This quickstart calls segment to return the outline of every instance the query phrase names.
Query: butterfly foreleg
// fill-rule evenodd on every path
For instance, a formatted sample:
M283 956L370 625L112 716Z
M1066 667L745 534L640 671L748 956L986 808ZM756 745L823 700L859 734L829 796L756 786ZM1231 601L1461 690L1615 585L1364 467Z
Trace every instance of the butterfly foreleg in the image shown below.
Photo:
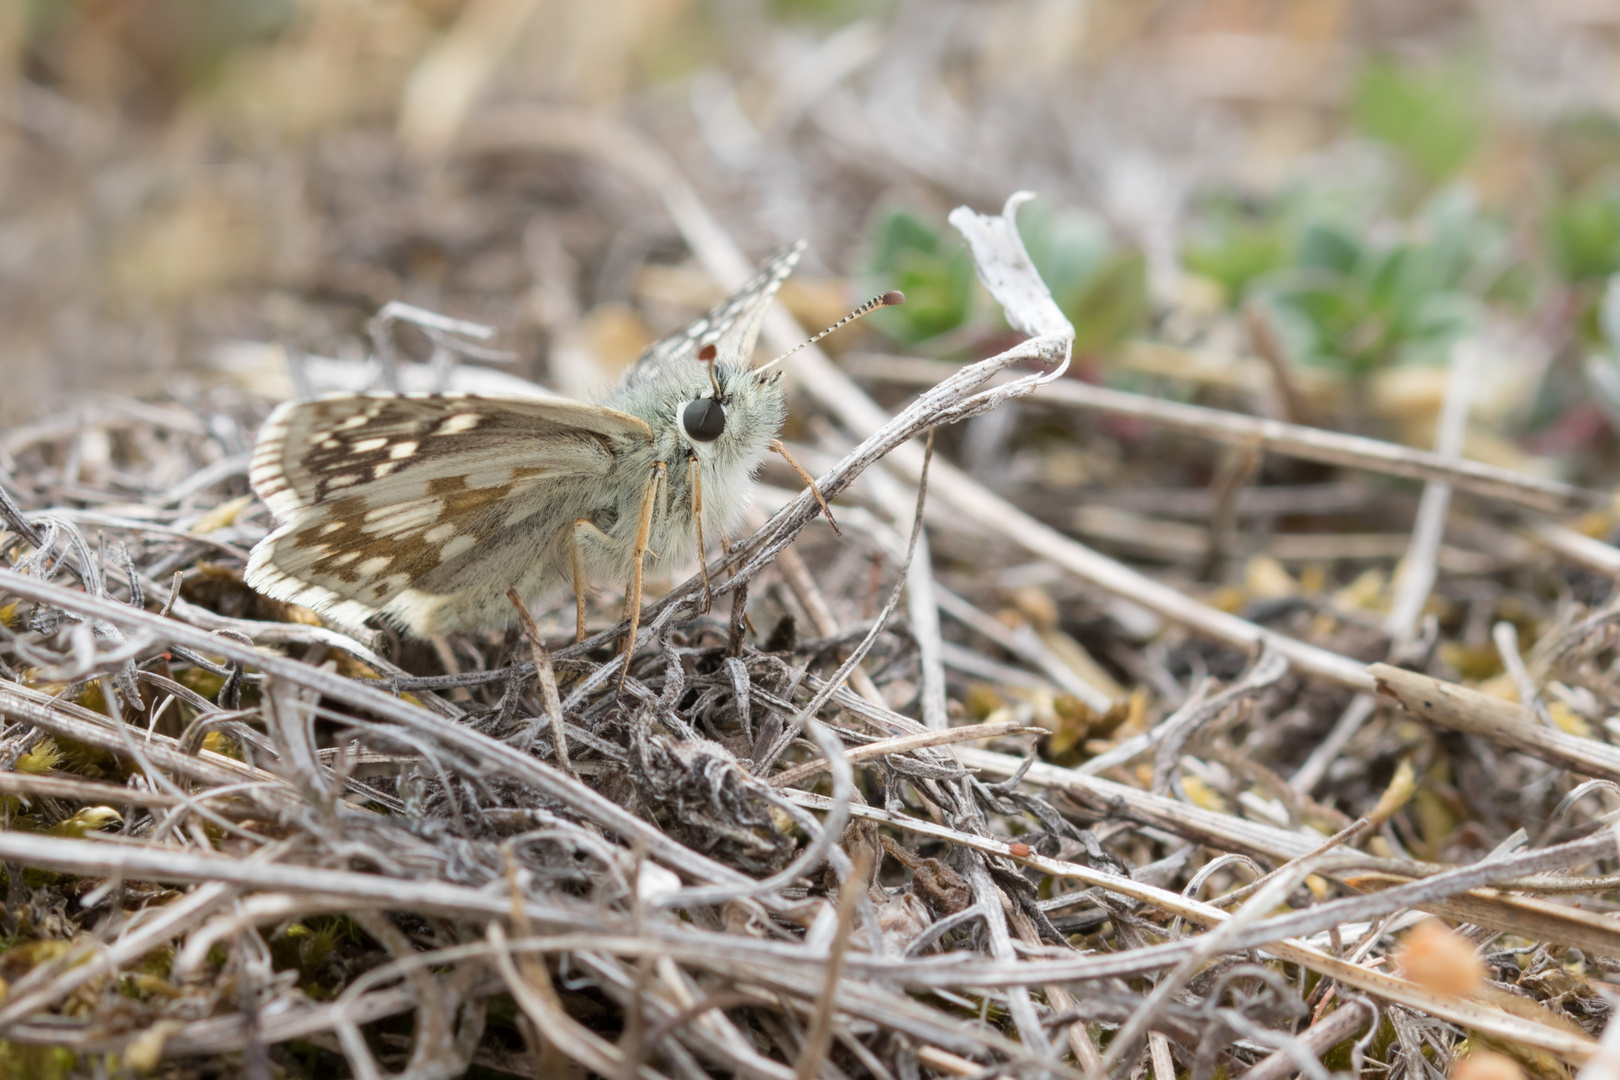
M836 534L841 537L842 533L814 479L790 454L780 439L773 439L768 445L769 449L779 454L798 474L807 484L822 513Z
M586 613L589 582L584 560L582 535L599 537L604 541L609 541L607 535L588 518L582 517L575 520L569 534L573 584L576 602L576 642L582 642L586 636Z
M712 608L712 596L706 562L705 544L702 523L703 511L701 473L701 465L696 453L689 451L688 458L689 475L692 488L692 510L703 597L702 613L706 613Z
M634 652L641 614L641 607L644 561L649 546L653 516L667 470L666 462L654 461L644 487L632 559L632 580L626 596L626 603L629 626L624 649L624 666L621 671L619 687L623 687Z

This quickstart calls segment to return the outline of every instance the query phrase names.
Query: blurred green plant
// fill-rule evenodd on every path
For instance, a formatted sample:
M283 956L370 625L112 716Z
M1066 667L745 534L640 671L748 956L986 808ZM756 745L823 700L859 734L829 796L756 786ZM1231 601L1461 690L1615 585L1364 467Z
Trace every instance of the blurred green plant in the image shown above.
M1019 229L1030 255L1061 309L1076 327L1076 354L1103 352L1140 330L1150 311L1144 257L1137 251L1115 245L1105 225L1093 215L1072 209L1056 213L1037 204L1020 211ZM971 257L960 241L907 210L893 209L879 216L871 230L867 273L877 287L902 289L907 298L905 306L879 311L872 318L874 325L906 345L932 338L965 325L973 313L974 273Z
M970 315L973 301L974 271L971 256L961 242L948 240L926 221L902 208L880 213L871 231L868 264L869 277L882 282L885 289L898 288L906 294L905 305L883 310L871 316L872 325L907 345L937 336L964 324Z
M1278 214L1244 208L1231 199L1218 199L1206 207L1190 223L1190 236L1182 251L1184 268L1220 285L1224 302L1235 305L1241 302L1251 282L1287 264L1290 238L1287 221Z
M1603 411L1613 430L1620 431L1620 273L1610 278L1597 311L1598 328L1601 341L1600 349L1586 359L1584 369L1587 381L1593 392L1593 399Z
M276 971L298 970L300 988L313 999L324 1000L330 998L333 992L330 984L332 972L327 970L328 962L342 945L357 943L361 938L357 925L348 916L322 916L293 923L280 932L270 935L267 942Z
M1599 175L1581 188L1553 200L1546 210L1545 240L1549 256L1556 270L1567 281L1578 283L1605 278L1620 271L1620 184L1613 175Z
M1151 312L1144 257L1138 250L1116 246L1105 224L1094 215L1078 210L1053 211L1037 203L1023 209L1018 217L1020 233L1030 256L1061 310L1076 328L1075 355L1103 353L1141 330Z
M1358 376L1395 364L1443 362L1454 342L1477 328L1483 314L1483 300L1506 292L1516 269L1506 229L1481 211L1472 197L1461 191L1445 191L1431 201L1394 236L1384 236L1342 220L1312 219L1299 228L1288 265L1252 279L1248 290L1270 309L1290 354L1304 362Z
M1484 130L1479 77L1471 67L1458 63L1418 66L1380 58L1367 64L1359 74L1351 97L1350 116L1357 127L1370 136L1394 147L1427 181L1436 182L1451 176L1473 156Z

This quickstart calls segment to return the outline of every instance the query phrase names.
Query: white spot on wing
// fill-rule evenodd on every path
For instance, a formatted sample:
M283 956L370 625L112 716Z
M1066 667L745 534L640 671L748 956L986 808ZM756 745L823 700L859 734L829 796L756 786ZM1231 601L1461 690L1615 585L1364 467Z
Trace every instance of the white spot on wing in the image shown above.
M430 525L438 519L444 507L440 500L426 501L413 501L374 508L366 512L364 530L369 533L386 535L416 530Z
M445 522L426 530L423 534L423 541L432 544L438 544L455 535L456 527L453 523Z
M371 577L380 573L388 567L392 561L392 556L374 556L360 563L357 569L358 573L366 577Z
M402 460L412 455L418 447L418 443L414 441L400 442L391 448L389 454L390 458L396 460Z
M467 431L476 427L482 419L482 415L475 413L461 413L452 416L445 420L433 434L438 435L451 435Z
M379 449L387 444L388 440L386 437L375 437L356 442L353 446L353 450L358 453L364 453Z
M441 562L447 562L476 545L476 540L472 535L463 534L455 537L445 544L440 554Z
M349 486L359 482L362 478L359 474L342 474L330 478L327 482L329 487L337 488Z

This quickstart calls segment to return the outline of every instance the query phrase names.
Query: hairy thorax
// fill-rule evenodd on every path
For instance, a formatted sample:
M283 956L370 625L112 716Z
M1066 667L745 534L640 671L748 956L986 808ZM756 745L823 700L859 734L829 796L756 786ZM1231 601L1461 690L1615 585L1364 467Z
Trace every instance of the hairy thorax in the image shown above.
M717 364L716 377L726 418L724 431L711 442L690 439L680 419L689 403L713 394L705 369L695 364L693 377L684 383L622 390L605 404L644 419L656 434L653 446L624 456L625 475L640 478L641 484L625 483L612 510L613 528L603 530L611 538L587 559L594 580L626 578L633 570L634 548L642 503L650 484L656 483L648 546L660 566L676 568L694 555L698 543L697 510L701 504L702 537L711 542L735 532L746 518L751 481L785 417L785 402L777 372L761 376L745 368Z

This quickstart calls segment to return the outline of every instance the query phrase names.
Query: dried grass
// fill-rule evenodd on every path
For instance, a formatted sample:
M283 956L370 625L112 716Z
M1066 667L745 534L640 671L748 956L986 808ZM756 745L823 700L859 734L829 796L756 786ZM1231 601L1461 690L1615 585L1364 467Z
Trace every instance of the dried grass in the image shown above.
M543 1076L564 1058L599 1074L696 1075L710 1069L767 1077L969 1071L1108 1072L1146 1053L1156 1073L1241 1066L1324 1075L1317 1056L1360 1031L1359 1056L1387 1036L1449 1056L1448 1027L1576 1064L1593 1054L1589 1027L1607 1012L1590 979L1620 947L1608 920L1556 897L1608 892L1614 843L1600 824L1504 837L1479 859L1414 860L1391 825L1409 799L1433 799L1443 760L1392 727L1350 749L1357 767L1290 787L1277 717L1335 707L1303 674L1385 691L1415 714L1522 755L1500 759L1480 741L1462 752L1520 776L1524 790L1594 792L1564 777L1620 775L1607 743L1556 729L1496 698L1388 665L1374 667L1226 614L1128 570L1099 584L1229 642L1265 645L1242 674L1185 685L1149 651L1135 659L1185 699L1157 724L1040 694L991 706L986 724L921 723L890 706L916 696L946 652L939 619L918 618L916 593L939 587L916 551L928 486L960 503L996 497L940 465L915 493L909 545L874 517L843 515L873 549L877 575L847 575L805 642L781 625L762 648L740 622L704 614L697 577L652 603L622 693L612 627L577 646L499 634L403 649L397 662L242 588L241 550L266 528L261 509L235 495L241 470L214 469L204 484L94 513L6 504L0 604L7 903L12 981L0 1017L14 1063L45 1046L162 1068L200 1057L263 1073L269 1062L341 1056L354 1076L457 1076L470 1066ZM896 460L912 437L1050 386L1070 336L1010 227L1016 199L1003 217L952 216L973 245L983 279L1030 339L927 390L817 478L828 498L847 494L879 460L924 479L929 463ZM26 502L62 502L63 446L105 438L111 475L135 443L181 459L146 464L179 476L233 457L216 432L252 430L255 402L218 394L40 427L10 446ZM1460 947L1487 955L1496 979L1557 971L1544 994L1510 998L1492 981L1460 997L1379 969L1411 911L1462 922ZM1610 609L1573 610L1519 668L1612 700ZM741 605L819 510L803 491L711 571L713 596ZM1038 669L1098 680L1046 614L1022 638L955 593L948 609ZM1063 729L1129 727L1078 769L1039 762L1019 735L1044 716ZM1400 771L1386 792L1363 771L1393 736L1427 760L1429 786ZM1471 481L1476 469L1382 443L1354 464L1420 460L1430 481ZM843 631L832 613L873 589L887 600ZM1548 490L1496 474L1482 495ZM974 523L1025 545L1015 519ZM1312 799L1321 783L1360 820ZM1111 562L1060 536L1071 559ZM844 688L863 669L876 701ZM1042 373L994 378L1024 360ZM1198 901L1201 886L1225 882L1225 895ZM910 621L893 621L908 588Z
M477 3L414 72L398 144L374 131L313 161L187 190L195 146L152 166L172 189L123 233L104 302L143 304L143 357L187 318L285 343L221 350L233 377L170 373L141 398L85 395L69 410L0 432L0 871L0 1076L663 1077L1179 1076L1508 1075L1562 1076L1595 1057L1620 972L1617 853L1620 550L1553 516L1606 506L1606 493L1457 456L1468 380L1454 377L1433 452L1311 426L1316 399L1256 332L1256 361L1160 343L1132 369L1232 385L1295 423L1055 379L1074 335L1027 267L1006 218L953 215L1019 343L966 368L912 355L799 353L792 449L836 504L842 539L822 527L811 495L764 488L773 515L711 566L713 611L694 576L647 606L637 656L615 657L617 595L600 597L590 641L570 643L571 606L536 611L533 629L423 643L355 640L244 589L240 565L270 522L244 483L251 438L274 395L360 385L524 387L481 325L383 301L401 294L547 340L552 379L567 387L570 356L607 356L645 330L615 299L690 309L743 276L767 214L710 210L772 174L769 154L728 165L720 132L650 124L681 156L585 108L472 108L530 3ZM823 241L849 243L873 172L984 203L1029 174L1074 183L1044 108L1013 126L984 101L963 127L920 104L949 98L950 36L908 16L863 101L815 74L873 62L871 23L831 37L784 74L758 120L766 135L813 127L787 168ZM1006 427L1041 417L1068 426L1074 412L1183 436L1077 505L1007 483ZM404 7L330 6L306 29L311 52L362 41L347 78L369 78L381 40L416 41ZM117 138L43 91L12 110L81 164L115 153ZM607 35L573 76L576 99L616 94L656 21L620 4L637 33ZM1410 930L1447 919L1445 971L1413 980L1395 957ZM1119 224L1156 253L1186 193L1173 185ZM427 363L383 343L375 366L340 352L374 314L381 342L423 333ZM433 287L395 276L413 244L453 254L453 272ZM1259 454L1313 463L1290 483L1255 483ZM309 86L307 122L371 99ZM1069 133L1109 191L1110 138ZM805 334L778 310L766 338L785 349ZM446 160L468 190L425 195ZM696 265L647 264L678 243ZM1212 445L1232 448L1214 468L1188 467ZM404 19L385 36L343 21ZM919 437L935 431L947 446L931 463ZM110 333L98 308L82 350ZM62 278L96 276L66 255ZM1382 477L1423 484L1418 500Z

